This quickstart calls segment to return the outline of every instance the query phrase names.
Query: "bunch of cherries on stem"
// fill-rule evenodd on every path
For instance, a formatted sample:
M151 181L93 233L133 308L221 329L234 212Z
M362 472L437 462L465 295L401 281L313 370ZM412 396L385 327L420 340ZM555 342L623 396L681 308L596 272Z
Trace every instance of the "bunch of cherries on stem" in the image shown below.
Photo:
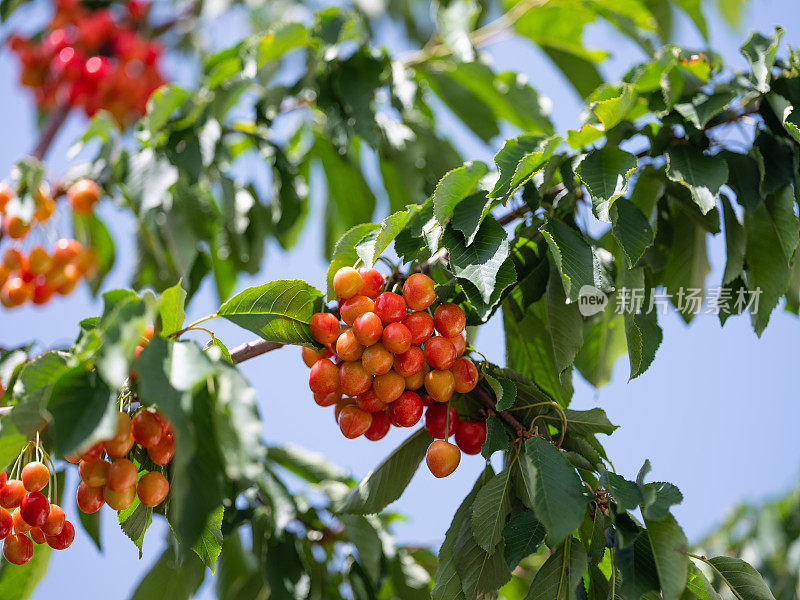
M373 442L382 439L392 427L412 427L420 421L427 405L426 428L436 439L427 451L427 464L435 477L446 477L458 467L461 450L471 454L478 453L486 436L485 422L477 421L459 421L457 412L450 404L453 393L470 393L478 384L479 372L472 360L464 356L466 316L460 307L452 303L441 303L433 309L437 299L434 280L422 273L411 274L404 282L401 294L385 290L384 276L374 268L341 267L334 275L333 287L338 299L338 311L344 326L335 314L327 312L314 313L309 323L311 336L325 348L319 350L303 347L302 358L310 368L309 385L319 406L335 406L334 416L344 436L351 439L362 435ZM454 431L458 446L446 441Z
M56 203L48 185L42 183L32 196L33 201L32 214L29 219L25 218L26 211L23 202L7 184L0 183L0 213L3 217L3 233L10 241L2 253L0 264L0 304L7 308L13 308L31 302L37 305L47 304L55 294L68 295L74 290L81 278L91 278L96 272L96 256L93 248L86 248L77 240L70 238L59 238L50 252L41 244L35 243L27 236L35 225L44 225L55 212ZM81 179L73 184L66 192L73 212L84 215L91 213L101 194L100 187L93 180Z

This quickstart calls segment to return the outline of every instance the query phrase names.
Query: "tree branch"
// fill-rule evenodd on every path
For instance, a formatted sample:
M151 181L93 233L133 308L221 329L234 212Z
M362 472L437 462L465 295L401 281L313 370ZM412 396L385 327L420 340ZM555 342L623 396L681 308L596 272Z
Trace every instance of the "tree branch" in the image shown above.
M54 140L58 132L63 125L70 111L70 107L67 103L63 103L55 108L49 115L41 129L36 143L31 153L32 156L39 160L43 160Z
M283 344L261 340L256 340L244 343L232 350L230 354L234 364L238 364L245 361L283 347Z
M480 387L476 387L473 391L475 397L478 401L497 415L502 420L513 429L517 436L521 437L526 434L527 428L508 412L504 411L498 411L496 407L496 401L487 391Z

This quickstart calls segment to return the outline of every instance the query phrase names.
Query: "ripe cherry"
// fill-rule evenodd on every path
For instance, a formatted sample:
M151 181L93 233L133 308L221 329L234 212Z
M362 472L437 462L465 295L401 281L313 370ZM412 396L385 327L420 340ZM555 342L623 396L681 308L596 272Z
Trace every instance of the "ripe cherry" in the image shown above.
M479 453L486 439L487 433L485 421L461 421L458 425L455 432L455 441L458 446L464 453L472 455Z
M460 334L456 336L445 338L453 344L456 350L456 356L459 357L463 354L466 348L466 338Z
M458 447L444 440L434 440L429 447L426 453L426 462L431 472L435 477L440 478L448 476L454 472L460 463L460 451Z
M405 316L402 322L410 331L412 339L411 338L412 345L417 346L421 345L430 338L434 330L434 322L433 317L428 313L423 311L409 313Z
M121 411L116 414L116 427L114 435L111 439L115 441L124 441L131 435L132 429L132 422L130 416L125 412Z
M30 537L36 544L40 545L46 543L46 537L42 530L37 527L33 527L28 533Z
M101 190L98 184L91 180L87 179L81 179L73 184L68 190L67 195L72 207L73 211L78 214L86 214L90 213L100 197Z
M0 470L0 489L2 489L5 485L7 481L7 475L5 471L4 470ZM0 384L0 400L2 397L2 384Z
M129 432L128 436L121 440L115 439L104 442L104 448L107 454L110 459L123 458L128 454L134 445L135 441L131 432Z
M79 509L86 514L91 514L100 510L105 503L103 491L104 487L92 487L83 482L80 482L77 489L76 499Z
M358 341L352 329L347 329L338 337L336 344L336 353L343 361L355 361L360 360L365 347Z
M428 393L435 401L443 403L449 401L455 389L455 384L454 377L451 371L447 370L431 370L425 377L424 387Z
M422 350L416 346L412 346L405 352L400 354L396 354L394 358L394 368L403 378L408 378L421 371L424 363L424 355Z
M372 377L364 368L361 362L344 362L339 367L339 385L343 393L349 396L355 397L369 390L372 385Z
M34 549L32 541L28 537L23 534L14 534L9 536L4 540L3 551L3 555L8 562L15 565L23 565L29 562L32 558Z
M334 408L334 420L338 423L338 419L341 412L346 406L356 405L356 399L347 397L343 397L339 402L337 402Z
M88 461L93 460L99 460L103 454L104 448L102 443L97 443L84 452L81 459Z
M103 495L106 503L113 509L117 511L127 509L136 497L136 486L130 486L130 487L119 492L115 492L107 487L103 488Z
M20 513L24 521L32 527L41 527L45 524L50 511L50 506L49 502L45 496L39 492L30 492L24 496L20 504Z
M424 384L425 377L430 370L430 368L427 364L423 362L421 369L415 374L405 378L406 384L406 389L413 390L417 390L421 388Z
M364 437L372 441L377 441L383 438L388 432L391 426L390 419L386 410L375 413L372 414L372 422L369 429L364 433Z
M437 307L434 313L434 324L437 331L444 337L452 337L459 334L464 330L466 323L466 317L464 312L458 305L451 303L444 303Z
M383 344L378 343L365 349L362 355L362 364L367 373L374 375L382 375L388 373L391 369L395 359L394 355L385 348Z
M132 418L132 433L135 441L145 448L149 448L156 445L160 440L163 434L163 430L160 422L153 412L146 410L141 410Z
M417 424L421 418L423 413L423 406L419 395L411 391L405 391L399 398L389 405L388 409L391 422L395 425L401 427L411 427Z
M79 473L81 480L91 487L95 487L105 485L107 477L107 473L109 465L106 461L98 459L96 460L84 460L79 463Z
M458 414L455 408L449 404L437 404L428 407L425 413L425 428L431 436L437 439L445 439L454 433L459 422ZM447 436L444 434L447 428ZM449 413L449 424L447 421Z
M113 491L120 492L134 485L137 480L137 470L134 464L129 459L121 458L114 461L108 468L106 482L106 486Z
M447 338L440 336L433 336L424 344L424 357L428 364L433 368L439 370L444 370L448 369L454 364L457 357L455 347Z
M82 245L78 241L73 239L61 238L55 244L52 258L55 265L65 265L77 257L83 249Z
M331 406L337 403L341 399L342 395L340 391L335 392L321 394L319 393L314 393L313 396L314 400L319 406L324 407Z
M384 286L384 277L380 272L373 268L360 267L357 272L362 276L363 283L358 295L363 295L374 299L380 294Z
M8 185L4 183L0 183L0 212L3 212L8 204L14 196L14 193Z
M312 337L320 344L327 345L334 343L341 333L340 324L337 318L332 313L315 313L310 319L309 326Z
M12 517L14 524L14 533L21 533L25 534L29 532L32 527L24 520L22 516L21 510L18 506L12 513Z
M72 543L74 541L75 533L74 527L71 522L66 521L62 530L60 533L54 536L46 536L45 538L48 545L55 550L63 550L69 547Z
M41 530L44 535L58 535L63 529L66 520L64 511L58 504L51 504L48 516L43 526L41 526Z
M331 356L331 352L327 348L319 351L304 346L301 349L302 358L307 367L312 367L319 360Z
M377 298L375 302L375 312L380 318L385 325L390 323L401 322L406 314L406 303L401 295L391 292L383 292Z
M405 379L392 369L387 374L376 376L373 383L374 390L379 399L388 404L398 399L405 389Z
M39 461L34 461L25 465L22 470L21 477L23 485L28 492L38 492L46 487L50 478L50 472L46 465Z
M13 518L10 512L4 508L0 507L0 540L4 539L12 532L13 528Z
M353 439L362 435L368 430L372 423L372 414L361 409L356 406L351 405L343 408L340 413L338 419L338 423L343 435L349 439Z
M30 272L35 275L43 275L47 273L51 267L52 261L46 250L40 246L36 246L29 251L28 262Z
M340 302L339 307L342 320L349 325L353 325L356 319L361 315L369 312L373 312L375 308L375 302L367 296L358 295Z
M323 394L330 394L339 390L339 368L329 359L321 359L311 369L309 376L309 387L313 392Z
M9 479L6 483L0 490L0 506L7 509L12 509L19 506L26 492L23 483L19 480Z
M13 247L9 247L3 252L2 263L8 270L10 272L21 270L26 266L26 260L24 255L17 249Z
M477 385L479 377L479 373L477 367L469 358L461 357L455 361L451 369L454 377L455 385L455 391L459 393L467 393L473 390Z
M30 224L19 217L15 215L10 215L6 214L4 220L4 228L8 236L13 239L21 239L25 237L30 229Z
M339 269L335 274L333 278L333 285L334 291L338 297L345 299L352 298L358 294L363 284L363 279L356 269L352 267L347 266Z
M153 471L144 475L140 480L137 486L137 494L140 501L144 506L150 507L154 507L162 503L169 493L169 482L163 474L157 471Z
M415 311L421 311L426 309L436 300L435 283L431 278L424 274L420 273L413 273L405 282L403 286L403 296L409 308Z
M357 404L359 408L366 412L374 413L383 410L386 405L383 401L379 399L373 388L358 396L357 400Z
M411 334L407 327L401 323L397 322L388 324L383 330L382 341L387 350L395 354L400 354L406 352L411 346Z
M147 449L148 455L153 462L154 463L160 466L164 466L170 463L174 455L175 449L174 436L171 434L165 434L157 445Z
M360 315L354 320L353 327L353 331L358 341L365 346L371 346L379 341L383 332L383 326L379 317L373 312L367 312Z

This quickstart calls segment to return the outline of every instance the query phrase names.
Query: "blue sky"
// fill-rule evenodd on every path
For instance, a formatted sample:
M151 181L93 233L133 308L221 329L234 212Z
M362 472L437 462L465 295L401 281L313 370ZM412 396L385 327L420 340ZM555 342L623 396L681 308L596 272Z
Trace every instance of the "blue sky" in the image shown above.
M674 313L662 319L664 342L651 369L629 384L627 359L618 361L611 383L597 392L576 378L575 407L602 406L620 427L605 443L619 473L632 477L647 457L653 464L652 479L675 482L686 497L675 513L691 539L697 539L719 521L730 506L743 499L761 499L781 492L797 481L800 448L795 441L795 425L800 419L796 354L800 323L791 315L776 310L765 334L757 339L746 318L732 318L723 329L715 317L701 315L687 328ZM396 430L381 443L343 440L329 410L316 407L306 387L307 373L296 349L284 349L242 365L245 374L258 391L266 439L273 443L293 443L321 453L361 477L400 442L405 433ZM92 581L91 587L113 598L124 598L162 549L165 526L157 522L145 539L145 558L139 563L136 550L116 526L114 513L103 509L103 554L99 554L79 527L74 546L55 555L46 578L33 597L39 599L85 597L76 582ZM454 476L439 482L422 468L402 498L392 507L409 518L395 528L401 541L437 546L453 512L483 466L480 457L466 457ZM43 348L73 340L79 319L98 313L98 304L82 286L71 297L57 299L44 309L28 308L0 312L3 346L35 340ZM497 68L525 71L534 87L553 100L553 116L559 133L576 126L582 105L560 76L533 46L506 40L489 49ZM0 145L0 180L17 159L34 145L36 120L29 96L16 86L17 67L6 50L0 52L0 79L6 86L0 97L0 126L5 142ZM296 249L285 254L270 242L261 274L240 281L238 289L273 279L301 277L321 287L326 267L319 250L320 228L315 221L305 230ZM747 11L744 30L732 31L716 17L711 18L712 44L730 66L744 67L738 48L750 29L768 32L776 22L789 26L795 0L761 0ZM119 258L106 286L125 286L132 267L133 241L128 217L104 203L99 212L112 226ZM588 44L612 49L613 57L606 66L609 77L616 77L641 54L603 26L590 26L587 32ZM73 114L51 152L48 169L56 177L66 169L66 150L85 124L82 118ZM481 329L476 345L492 360L503 363L503 340L498 318ZM190 318L212 313L217 307L212 285L205 285L191 306ZM457 136L465 157L490 160L492 154L466 132ZM250 335L222 322L210 325L230 347L248 339ZM720 279L724 257L722 239L712 241L710 286ZM676 25L685 45L699 44L690 24L679 20ZM800 47L800 29L789 30L783 41ZM76 521L74 502L66 502L68 517ZM185 73L182 65L172 64L173 73ZM64 232L67 221L63 214L59 225ZM201 597L212 597L206 585Z

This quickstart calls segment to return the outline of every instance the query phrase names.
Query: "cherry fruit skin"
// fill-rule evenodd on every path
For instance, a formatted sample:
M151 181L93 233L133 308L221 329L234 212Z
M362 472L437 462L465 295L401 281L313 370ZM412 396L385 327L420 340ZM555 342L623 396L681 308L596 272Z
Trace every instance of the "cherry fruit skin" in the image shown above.
M334 274L333 281L333 288L337 296L343 299L347 299L357 295L360 291L364 283L362 277L355 268L347 266L341 268Z
M106 503L113 509L119 511L127 509L136 497L136 486L132 486L120 492L115 492L107 487L103 489L103 495Z
M447 477L455 471L460 462L460 449L455 445L443 440L434 440L430 445L426 453L426 462L429 469L434 476L438 478Z
M425 377L425 388L429 396L438 402L443 403L449 401L452 396L455 389L455 381L452 372L448 370L431 370Z
M342 319L346 324L352 326L357 318L363 314L370 312L374 312L375 306L375 302L367 296L358 295L341 302L339 306Z
M174 436L171 434L165 434L157 445L147 449L148 455L155 465L164 466L170 463L174 456L175 448Z
M391 426L390 419L386 411L383 411L372 414L372 422L369 429L364 433L364 437L371 441L377 441L386 436Z
M365 347L357 340L355 334L352 329L347 329L338 337L336 344L336 353L343 361L355 361L360 360Z
M154 413L148 410L141 410L133 417L131 430L135 441L143 447L148 448L155 446L160 440L163 434L163 429L159 420Z
M455 391L459 393L467 393L473 390L477 385L479 378L479 373L477 368L471 360L462 356L456 360L451 369L454 377L455 387Z
M18 506L12 513L12 517L14 524L14 533L21 533L25 534L29 532L32 526L27 523L22 517L21 511Z
M437 307L434 313L434 324L437 331L444 337L452 337L458 335L464 330L466 323L466 316L462 309L457 305L453 303L444 303Z
M67 195L74 212L80 214L86 214L90 213L100 197L100 187L94 181L87 179L81 179L73 184L68 190Z
M415 311L421 311L426 309L436 300L435 283L431 278L424 274L420 273L414 273L405 282L403 286L403 296L409 308Z
M456 429L455 436L455 441L458 446L465 454L474 455L479 453L486 439L487 432L485 421L461 421Z
M12 534L5 539L3 547L3 555L9 563L20 566L29 562L33 555L34 550L32 541L25 534Z
M373 388L358 396L357 401L358 407L365 412L374 413L381 411L387 406L383 401L379 399Z
M314 393L327 394L333 393L339 391L339 368L329 359L318 360L311 369L309 376L309 387Z
M447 338L454 346L456 350L456 356L459 357L463 354L466 348L466 341L465 337L461 334L455 336Z
M390 371L395 361L395 357L383 344L377 343L377 344L367 347L362 354L362 365L367 372L373 375L384 375Z
M322 407L326 407L331 406L335 404L341 400L342 395L340 391L335 392L327 393L324 394L316 393L312 394L316 404Z
M379 317L373 312L367 312L360 315L354 320L353 327L353 332L357 340L364 346L372 346L380 340L383 332L383 325Z
M120 440L114 439L104 442L103 446L110 459L123 458L130 452L135 442L134 437L130 431L125 439Z
M0 507L8 509L13 509L19 506L26 492L22 481L9 479L6 483L0 490Z
M9 511L4 508L0 507L0 540L4 539L12 532L13 528L13 519L12 515Z
M374 268L360 267L358 271L362 278L363 283L358 295L363 295L374 299L382 292L385 280L382 274Z
M0 470L0 489L2 489L5 485L8 479L6 472L4 470ZM2 398L2 384L0 384L0 398Z
M375 301L374 311L380 318L384 325L391 323L401 322L405 316L407 306L405 301L401 295L391 292L384 292L379 295Z
M314 313L310 319L309 326L312 337L320 344L327 345L334 343L339 336L341 331L340 324L337 318L332 313Z
M29 535L32 540L38 545L42 545L42 544L46 543L46 537L42 530L37 527L35 527L30 530Z
M339 384L343 393L349 396L356 397L370 389L373 383L373 377L364 368L361 362L345 362L340 365L339 370Z
M424 357L428 364L433 368L439 370L446 370L453 366L457 358L455 346L446 338L441 336L434 336L425 343L424 350Z
M417 424L421 418L423 413L423 406L420 396L414 392L410 391L405 391L399 398L389 405L389 416L392 424L401 427L411 427Z
M356 399L346 397L337 402L334 408L334 419L338 425L338 420L341 412L346 406L356 405Z
M89 486L84 482L80 482L77 489L76 498L77 504L80 510L87 514L91 514L100 510L105 503L103 487L95 487Z
M71 522L66 521L62 530L60 533L54 536L46 536L45 538L48 545L55 550L63 550L68 548L72 543L74 541L75 533L74 527Z
M450 405L440 404L435 404L428 407L425 413L425 428L432 437L436 439L445 439L454 434L459 422L458 414L455 408ZM449 423L447 423L448 415L449 411ZM447 428L447 436L444 434Z
M382 340L385 347L394 354L401 354L409 350L411 346L411 334L406 326L399 322L387 324L383 331Z
M50 504L46 497L39 492L30 492L23 497L19 508L21 516L26 523L32 527L41 527L45 525L50 511Z
M153 471L144 475L140 480L137 486L137 494L140 501L144 506L150 507L154 507L162 503L166 498L169 492L169 482L161 472Z
M129 459L121 458L114 461L108 468L107 473L106 486L113 491L117 492L121 492L134 485L137 480L137 470L134 464Z
M373 387L378 398L388 404L398 399L405 389L405 379L392 369L386 374L374 377Z
M408 313L404 318L402 322L409 330L411 334L411 343L415 346L420 346L430 338L434 331L434 320L432 316L425 311Z
M319 360L329 357L331 354L329 350L325 349L318 351L314 349L306 347L302 347L301 352L302 359L305 364L310 368Z
M103 460L84 460L79 463L79 473L81 480L91 487L105 486L109 464Z
M405 378L406 382L406 388L410 390L417 390L423 387L424 383L425 377L430 370L429 366L423 362L422 368L415 374Z
M354 439L364 434L370 427L372 423L372 413L367 412L353 405L350 405L343 408L340 413L338 419L338 423L343 435L349 439Z
M403 378L408 378L420 372L425 361L423 351L418 347L412 346L405 352L400 354L396 354L394 358L394 368Z
M49 482L50 472L46 465L39 461L34 461L29 463L22 469L21 478L24 488L29 492L37 492L45 488Z
M50 507L49 513L44 525L40 527L42 534L51 536L60 534L66 522L64 510L58 504L51 504Z

